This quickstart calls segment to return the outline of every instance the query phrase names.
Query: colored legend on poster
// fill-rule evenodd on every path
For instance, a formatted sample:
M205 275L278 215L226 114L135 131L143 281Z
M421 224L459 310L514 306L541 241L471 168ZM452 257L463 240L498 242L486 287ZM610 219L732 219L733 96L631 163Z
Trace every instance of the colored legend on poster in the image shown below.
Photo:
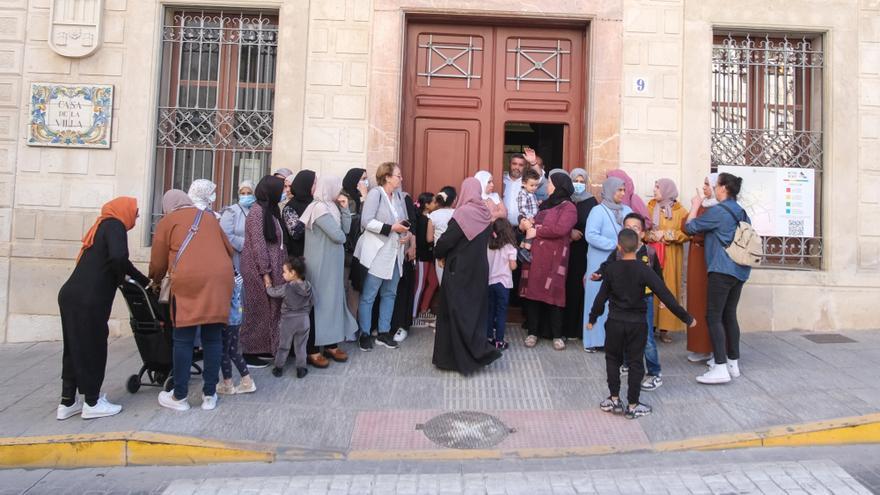
M815 225L815 171L811 169L762 167L720 166L717 172L727 172L743 178L743 183L738 202L744 207L758 233L764 236L813 237Z

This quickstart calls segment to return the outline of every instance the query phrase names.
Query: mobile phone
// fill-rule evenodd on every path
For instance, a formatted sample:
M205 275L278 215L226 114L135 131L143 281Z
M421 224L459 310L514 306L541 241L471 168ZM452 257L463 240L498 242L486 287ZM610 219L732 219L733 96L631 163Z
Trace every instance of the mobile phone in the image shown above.
M404 227L409 228L411 227L411 222L408 220L403 220L400 222Z

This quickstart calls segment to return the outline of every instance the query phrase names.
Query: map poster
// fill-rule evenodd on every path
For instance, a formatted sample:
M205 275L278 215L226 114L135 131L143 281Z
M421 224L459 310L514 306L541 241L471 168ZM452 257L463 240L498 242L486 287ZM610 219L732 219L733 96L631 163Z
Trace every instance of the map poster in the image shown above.
M742 188L738 201L745 209L752 221L752 225L761 236L813 237L815 222L815 174L813 169L762 167L718 166L718 172L726 172L743 178Z

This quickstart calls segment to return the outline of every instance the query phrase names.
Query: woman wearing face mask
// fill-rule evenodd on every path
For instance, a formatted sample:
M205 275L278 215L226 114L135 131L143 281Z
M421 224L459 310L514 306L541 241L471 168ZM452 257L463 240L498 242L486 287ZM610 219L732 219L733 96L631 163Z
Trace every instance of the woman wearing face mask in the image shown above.
M617 247L617 237L623 226L624 218L633 210L623 203L626 192L624 180L613 176L609 172L609 178L604 181L602 191L602 202L592 209L587 219L585 237L589 245L587 256L587 273L591 274L597 271L600 266ZM581 327L583 332L583 344L586 352L596 352L605 345L605 323L608 314L607 305L606 309L590 330L585 327L589 314L583 315ZM601 281L591 281L588 277L585 281L585 295L584 310L588 314L601 286Z
M218 220L221 215L213 210L213 205L216 200L216 184L209 180L205 179L195 179L189 187L188 195L197 209L211 212Z
M585 231L587 219L593 208L598 205L598 200L589 192L589 180L587 172L581 168L575 168L570 173L574 189L572 200L577 210L577 222L571 233L570 253L566 283L566 301L564 319L564 336L569 339L582 338L582 331L581 326L584 310L584 291L583 278L586 272L588 244L585 238Z
M234 255L233 262L236 272L239 272L240 262L240 257L244 246L245 230L245 223L251 207L256 200L253 182L249 180L244 180L239 184L238 193L238 200L237 204L231 205L224 209L220 218L220 223L223 230L232 245L234 249Z

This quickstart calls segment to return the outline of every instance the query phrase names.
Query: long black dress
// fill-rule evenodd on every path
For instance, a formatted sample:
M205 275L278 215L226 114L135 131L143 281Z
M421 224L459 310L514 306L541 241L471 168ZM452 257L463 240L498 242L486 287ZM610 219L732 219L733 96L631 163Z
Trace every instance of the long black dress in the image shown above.
M58 295L63 337L62 372L62 397L73 398L77 389L84 395L89 403L97 399L103 382L107 358L108 321L117 287L127 275L144 285L149 283L147 277L140 273L129 260L126 229L122 221L113 218L102 221L96 232L93 245L83 253L71 276L61 288Z
M588 244L585 238L571 243L570 247L571 251L570 255L566 283L566 306L564 312L563 333L566 338L581 338L583 334L584 292L583 277L586 273ZM596 197L591 197L576 204L578 216L575 228L584 234L586 222L590 212L598 203Z
M469 242L457 222L453 219L435 247L434 252L437 259L446 259L440 291L442 296L437 321L432 364L441 369L458 371L463 374L468 374L498 359L502 354L487 341L486 324L488 316L488 282L489 270L487 250L491 227L489 227Z

